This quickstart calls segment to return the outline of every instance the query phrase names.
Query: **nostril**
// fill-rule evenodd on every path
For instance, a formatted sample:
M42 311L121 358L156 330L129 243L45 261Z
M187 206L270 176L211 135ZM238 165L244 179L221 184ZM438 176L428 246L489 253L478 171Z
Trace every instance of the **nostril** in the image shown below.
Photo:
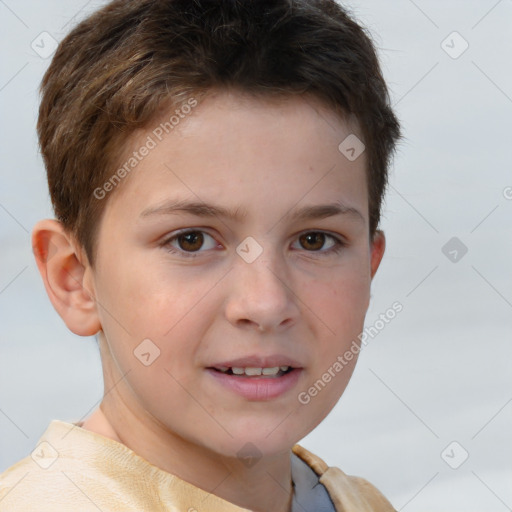
M242 326L250 325L254 323L254 322L248 319L241 318L243 319L239 319L238 323Z

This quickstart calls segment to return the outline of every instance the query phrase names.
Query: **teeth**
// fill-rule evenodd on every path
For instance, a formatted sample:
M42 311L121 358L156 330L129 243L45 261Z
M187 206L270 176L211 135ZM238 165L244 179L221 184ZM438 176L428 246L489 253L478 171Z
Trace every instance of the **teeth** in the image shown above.
M279 367L274 367L270 368L263 368L262 370L262 374L265 375L277 375L280 369Z
M260 375L271 376L276 376L280 371L284 372L289 370L290 366L281 366L279 367L269 367L265 368L247 367L246 368L240 367L232 367L231 370L234 375L260 376ZM229 369L228 367L219 367L216 369L224 373L227 373Z
M261 375L262 373L262 368L258 368L249 367L245 368L245 374L250 376Z

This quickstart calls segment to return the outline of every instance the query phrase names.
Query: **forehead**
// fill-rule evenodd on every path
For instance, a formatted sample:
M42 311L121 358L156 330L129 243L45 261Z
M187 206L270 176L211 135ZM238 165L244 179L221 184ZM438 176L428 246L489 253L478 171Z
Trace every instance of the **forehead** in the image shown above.
M201 130L208 130L212 140L228 140L252 131L251 135L267 142L272 138L282 146L283 151L298 144L296 151L315 134L321 134L327 145L331 145L333 141L326 137L329 133L335 139L360 132L357 120L353 115L340 115L310 94L262 97L234 91L225 91L213 90L206 95L194 111L175 127L183 138L201 135ZM161 110L152 125L163 123L169 118L169 111ZM315 137L317 145L319 140Z
M135 133L126 144L125 162L145 146L151 146L109 201L113 203L125 202L130 208L141 213L170 199L177 200L187 199L202 202L221 204L233 209L243 206L243 210L250 215L252 205L261 213L261 205L265 204L268 212L273 211L278 214L280 208L296 202L340 201L348 207L354 202L367 213L365 154L352 161L340 150L340 143L359 134L357 123L342 118L311 97L296 97L261 99L230 92L216 92L197 102L194 109L164 108L146 128Z

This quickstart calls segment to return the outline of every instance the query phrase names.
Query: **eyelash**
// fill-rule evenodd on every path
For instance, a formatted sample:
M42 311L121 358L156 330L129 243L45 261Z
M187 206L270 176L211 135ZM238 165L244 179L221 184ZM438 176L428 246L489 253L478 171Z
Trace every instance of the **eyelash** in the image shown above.
M194 258L200 255L203 251L199 250L190 252L170 246L172 242L178 239L182 236L193 233L201 233L205 234L213 239L213 237L203 230L195 229L189 229L178 232L171 237L164 240L161 246L165 248L169 253L178 254L186 258ZM327 250L309 251L304 249L305 251L313 254L314 255L319 254L322 256L335 254L339 254L348 245L344 240L324 231L306 231L299 234L298 238L305 235L314 233L315 234L322 234L336 242L334 246Z

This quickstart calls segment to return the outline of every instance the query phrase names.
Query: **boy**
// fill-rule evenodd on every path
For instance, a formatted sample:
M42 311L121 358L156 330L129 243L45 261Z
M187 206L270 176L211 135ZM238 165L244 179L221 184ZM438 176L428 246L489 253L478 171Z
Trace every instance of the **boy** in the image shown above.
M332 0L265 1L205 0L115 0L82 22L62 41L43 80L38 132L57 220L41 220L33 230L34 254L50 300L70 330L81 336L97 335L104 376L104 396L100 406L83 422L52 421L32 454L0 475L0 511L32 510L173 511L388 511L395 510L376 488L361 478L350 477L296 444L325 418L342 395L355 366L373 279L385 250L384 234L377 229L389 163L399 132L372 43L358 24Z

